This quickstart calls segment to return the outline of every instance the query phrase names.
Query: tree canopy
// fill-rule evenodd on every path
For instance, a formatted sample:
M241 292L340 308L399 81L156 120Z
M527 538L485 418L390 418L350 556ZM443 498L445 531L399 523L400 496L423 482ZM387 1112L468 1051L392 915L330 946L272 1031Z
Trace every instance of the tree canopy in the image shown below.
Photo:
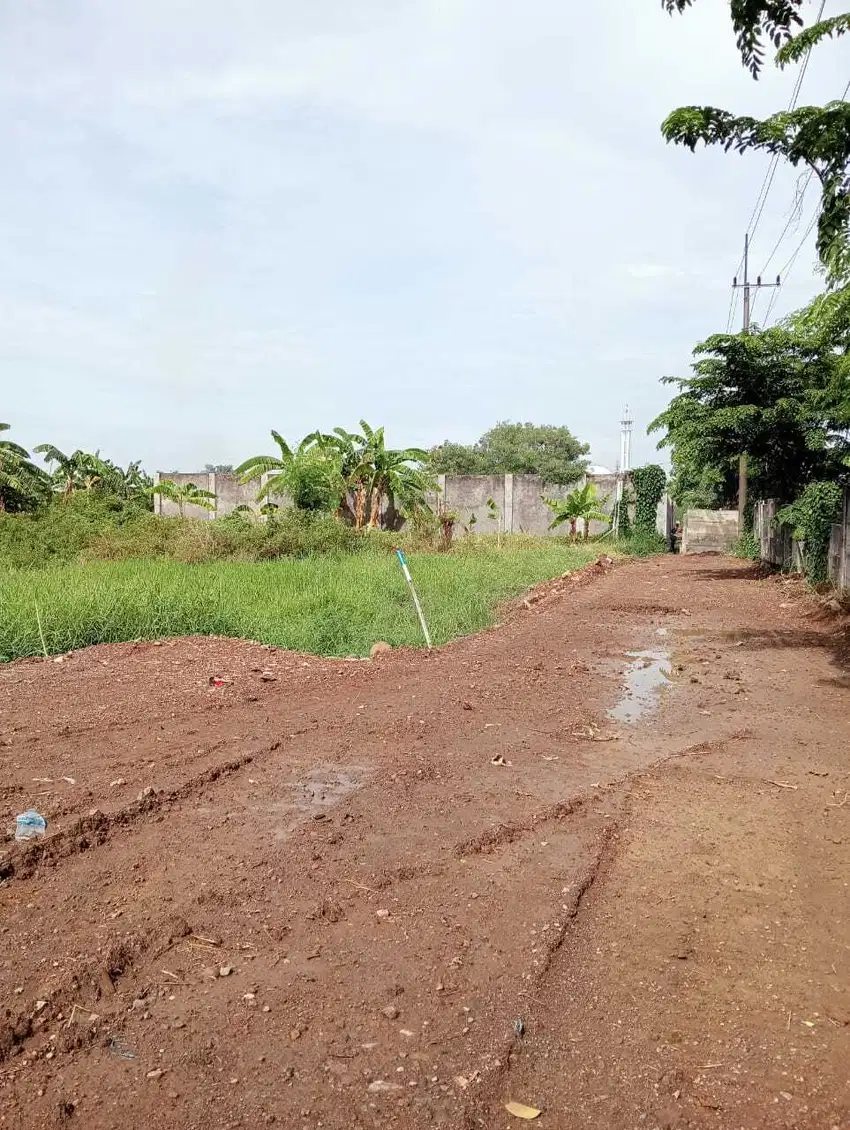
M756 496L790 502L813 480L840 480L848 473L850 407L845 354L839 344L840 334L848 332L841 321L830 323L813 316L810 308L773 328L735 335L717 334L696 347L692 378L664 378L679 389L667 409L650 424L650 431L665 431L658 447L671 447L674 471L671 488L677 501L704 493L706 502L729 504L735 498L735 469L739 455L748 455L752 488Z
M800 13L803 0L730 0L730 12L737 43L744 64L756 77L762 65L764 53L762 41L766 37L777 47L790 36L791 29L802 24ZM662 7L670 13L681 13L694 4L695 0L662 0Z
M510 473L539 475L548 484L569 485L581 479L588 465L589 445L581 443L566 426L546 425L505 421L496 424L474 444L469 446L447 441L431 450L430 457L432 470L438 474L473 475Z
M742 153L754 150L781 157L794 166L806 165L821 185L821 207L817 225L817 251L831 285L838 285L850 276L850 103L836 99L821 107L807 106L783 110L763 120L742 116L711 106L684 106L673 111L662 124L662 133L667 141L695 150L699 142ZM802 26L801 0L731 0L730 7L742 60L757 78L763 59L762 38L768 38L778 50L776 60L778 67L803 60L814 45L850 32L850 11L828 18L792 35L790 29ZM662 6L671 12L685 10L694 0L662 0Z

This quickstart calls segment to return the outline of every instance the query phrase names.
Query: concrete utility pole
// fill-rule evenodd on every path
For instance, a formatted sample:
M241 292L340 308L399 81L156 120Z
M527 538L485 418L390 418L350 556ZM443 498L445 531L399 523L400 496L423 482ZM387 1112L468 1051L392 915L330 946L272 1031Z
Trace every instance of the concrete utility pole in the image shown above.
M778 274L774 283L763 283L760 275L754 284L750 283L748 273L749 239L749 233L745 233L745 238L743 262L743 282L739 284L737 277L733 279L733 289L743 289L743 332L748 333L750 329L751 305L751 289L757 289L778 287L782 284ZM747 458L746 454L740 454L739 460L738 513L738 524L739 536L744 530L744 517L747 500L748 479Z

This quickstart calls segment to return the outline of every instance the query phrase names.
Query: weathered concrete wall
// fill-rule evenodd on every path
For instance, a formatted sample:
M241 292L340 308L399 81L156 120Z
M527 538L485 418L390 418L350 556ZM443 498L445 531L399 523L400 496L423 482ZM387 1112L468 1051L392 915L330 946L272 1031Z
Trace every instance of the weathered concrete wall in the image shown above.
M568 526L551 531L552 512L543 501L542 496L561 499L582 482L569 487L548 486L537 476L508 474L488 476L438 476L439 490L429 496L429 504L457 512L459 516L458 529L470 528L477 533L513 532L542 536L568 534ZM212 513L196 507L186 507L186 517L221 518L243 505L259 511L256 494L268 477L243 485L234 474L197 472L189 474L160 474L178 483L192 482L201 488L216 491L216 509ZM596 486L600 512L612 514L616 496L616 475L588 476ZM165 516L177 516L179 512L177 505L156 495L155 510ZM666 496L658 506L658 531L667 537L668 506ZM603 534L610 527L608 522L591 522L590 534ZM498 509L498 516L493 518L486 504L491 497ZM269 500L280 506L287 506L287 499L277 496ZM473 514L476 522L469 526Z
M230 473L220 473L215 474L217 499L217 516L222 517L234 511L237 507L247 505L253 509L257 507L255 500L259 485L255 482L247 485L242 485L237 477Z
M197 473L157 473L154 477L155 484L164 479L172 481L177 485L185 485L191 483L200 489L216 492L216 477L215 473L199 472ZM174 502L155 493L154 498L154 512L166 516L179 516L179 506ZM216 517L216 510L209 511L202 507L187 504L184 508L184 517L205 520L210 520Z
M791 571L804 572L804 543L793 540L790 528L779 525L775 521L777 506L773 499L757 501L754 511L754 532L759 541L761 560ZM850 589L850 490L845 488L841 521L831 527L828 557L828 578L839 589Z
M430 501L458 514L458 528L463 529L471 528L477 533L497 533L500 525L503 532L544 536L568 533L568 527L550 530L553 513L543 500L543 496L560 500L586 480L568 487L546 484L539 476L506 474L489 476L438 476L438 490ZM612 513L616 487L616 476L589 476L597 488L601 513ZM608 522L591 522L590 534L604 533L610 527ZM487 505L488 497L494 501L498 510L498 518L493 518ZM474 514L475 521L470 527L470 520Z
M685 513L683 528L681 549L681 553L728 553L738 537L738 517L736 511L722 510L692 509Z
M492 498L497 508L503 530L510 530L510 516L505 507L505 476L438 476L440 507L458 513L458 528L468 528L477 533L497 533L499 523L491 518L487 505L488 498Z
M836 546L836 564L834 573L830 574L831 579L838 588L850 590L850 489L845 488L841 530L840 545Z
M799 551L795 551L795 546L790 529L775 522L777 507L775 499L757 501L754 508L753 523L754 534L759 542L761 560L787 570L795 569L800 559Z
M246 506L258 513L262 503L257 502L257 494L266 481L268 476L243 485L237 476L230 473L210 473L204 472L175 474L160 472L154 476L156 482L167 478L178 484L193 483L200 488L212 491L216 495L215 510L210 512L199 507L189 506L185 507L185 516L209 519L226 516L241 506ZM177 504L159 495L154 495L154 511L164 516L174 517L180 515ZM272 496L267 500L281 507L287 506L286 497Z

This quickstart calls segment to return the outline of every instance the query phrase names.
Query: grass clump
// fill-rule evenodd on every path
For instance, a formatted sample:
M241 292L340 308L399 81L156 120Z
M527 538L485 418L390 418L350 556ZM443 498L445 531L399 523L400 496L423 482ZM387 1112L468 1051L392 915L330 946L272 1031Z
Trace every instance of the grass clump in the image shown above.
M37 618L39 614L47 652L59 653L99 643L200 634L213 634L260 640L265 643L325 655L365 655L376 640L383 639L394 646L422 644L420 629L399 564L378 538L374 544L366 538L359 553L334 552L282 555L275 560L243 561L228 559L194 564L162 556L149 560L90 561L46 569L7 572L0 580L0 657L7 660L43 653ZM600 551L593 545L569 546L559 539L531 540L524 545L518 538L506 548L480 544L457 553L410 554L410 564L435 644L471 633L493 624L498 605L534 584L593 561ZM311 528L310 535L323 544L330 530ZM284 532L277 530L274 545L284 544Z

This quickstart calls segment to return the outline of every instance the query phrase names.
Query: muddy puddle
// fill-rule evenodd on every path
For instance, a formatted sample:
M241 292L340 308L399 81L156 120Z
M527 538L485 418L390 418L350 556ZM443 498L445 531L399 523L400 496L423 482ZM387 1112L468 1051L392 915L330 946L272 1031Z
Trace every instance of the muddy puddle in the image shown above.
M657 709L661 691L670 684L671 665L669 652L664 651L649 650L637 652L629 652L625 655L630 661L624 673L625 682L620 700L608 711L608 717L615 721L626 724L634 724Z

